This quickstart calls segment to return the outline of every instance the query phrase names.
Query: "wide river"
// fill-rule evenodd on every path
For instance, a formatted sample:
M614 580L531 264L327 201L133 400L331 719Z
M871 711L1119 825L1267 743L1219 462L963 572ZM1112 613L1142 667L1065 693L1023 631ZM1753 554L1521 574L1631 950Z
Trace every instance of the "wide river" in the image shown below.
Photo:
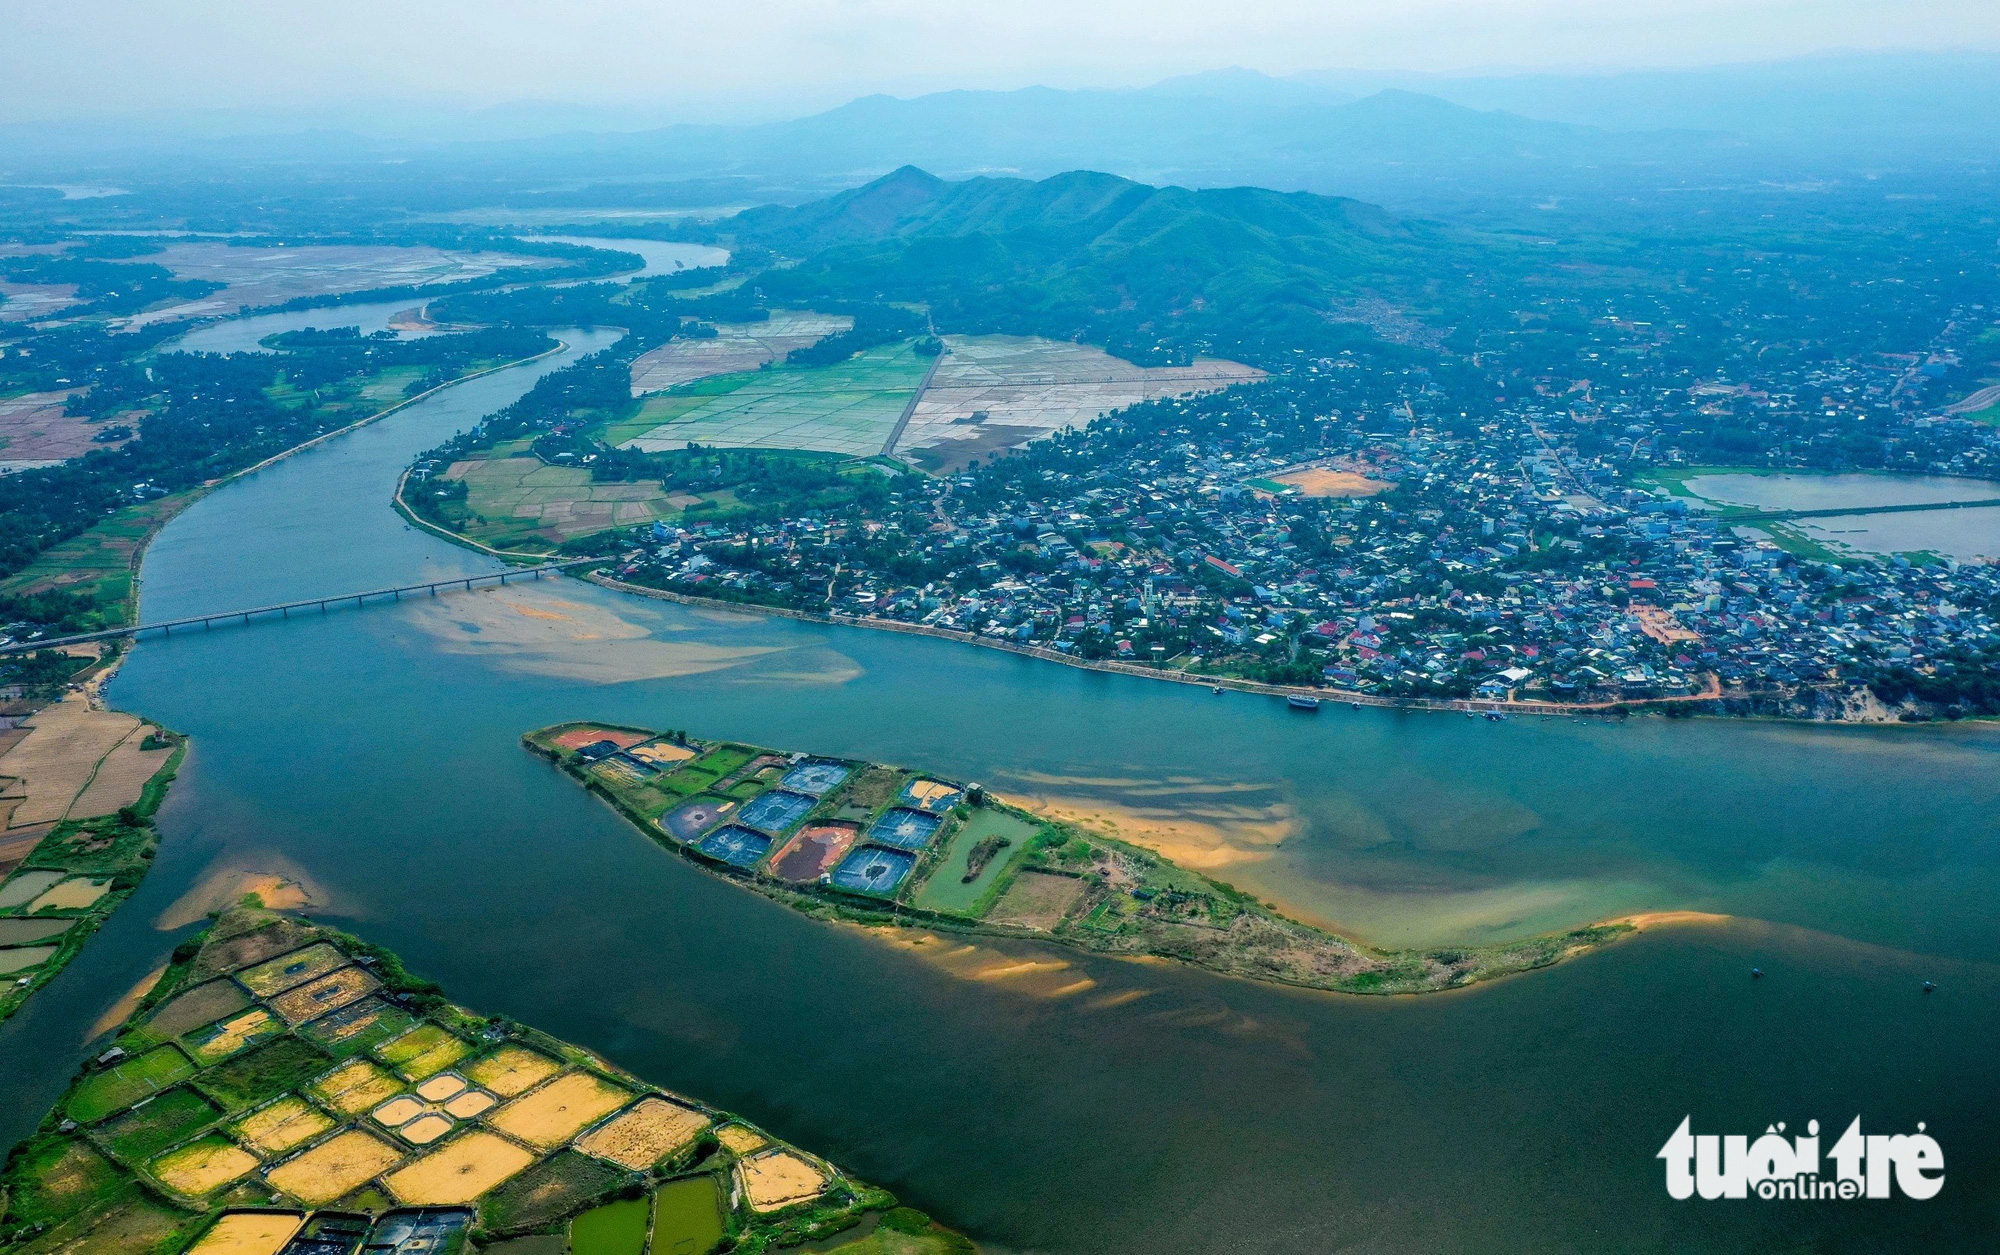
M1940 1250L1989 1246L2000 1189L2000 976L2000 737L1990 728L1849 730L1711 721L1470 720L1339 708L1304 717L1264 699L1084 672L944 641L691 610L551 580L145 641L113 682L111 700L192 735L194 747L160 817L165 839L151 877L66 971L0 1031L0 1143L28 1132L90 1046L91 1025L187 933L159 926L170 907L232 868L281 873L309 884L323 917L389 946L464 1002L584 1043L644 1076L738 1111L888 1187L1001 1252ZM1480 942L1641 910L1695 909L1729 918L1653 929L1586 959L1457 994L1385 1000L1306 993L1027 944L928 943L817 923L671 858L517 743L524 729L590 716L921 766L1120 824L1263 894L1383 944ZM171 523L145 559L144 616L158 618L493 569L488 560L405 526L386 502L400 467L613 333L568 331L570 354L476 380L221 489ZM1670 1201L1655 1151L1686 1115L1698 1131L1756 1135L1776 1121L1905 1133L1924 1120L1946 1153L1947 1185L1934 1201L1804 1203Z

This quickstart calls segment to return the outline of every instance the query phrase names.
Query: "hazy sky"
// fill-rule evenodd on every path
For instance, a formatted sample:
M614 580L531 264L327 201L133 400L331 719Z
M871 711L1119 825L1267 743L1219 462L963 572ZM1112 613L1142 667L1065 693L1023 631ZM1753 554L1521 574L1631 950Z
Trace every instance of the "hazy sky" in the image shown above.
M337 102L442 98L471 106L532 99L635 106L692 117L775 116L877 90L906 95L946 87L1119 86L1233 63L1275 73L1327 67L1440 70L1486 67L1669 66L1752 60L1834 50L2000 48L1998 0L976 0L265 0L0 0L0 121L239 108L315 109Z

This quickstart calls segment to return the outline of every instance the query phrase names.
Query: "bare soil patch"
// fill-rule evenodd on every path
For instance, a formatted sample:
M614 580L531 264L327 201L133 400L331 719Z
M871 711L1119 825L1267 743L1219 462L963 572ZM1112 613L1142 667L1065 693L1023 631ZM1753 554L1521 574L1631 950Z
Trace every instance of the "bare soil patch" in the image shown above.
M87 783L98 763L139 726L139 721L130 715L92 709L86 697L73 693L37 712L28 723L33 733L0 758L0 775L18 778L25 796L8 821L13 828L62 819Z
M312 1086L312 1092L341 1113L352 1116L368 1109L401 1091L404 1083L397 1077L370 1061L358 1059L344 1064Z
M1002 896L988 917L989 922L1021 926L1047 931L1052 929L1083 894L1084 884L1080 879L1025 870Z
M521 1172L535 1161L534 1154L485 1130L475 1130L423 1156L385 1178L385 1184L398 1201L411 1205L457 1205L471 1202Z
M634 1096L628 1091L587 1072L578 1071L565 1074L507 1104L487 1119L491 1125L531 1145L549 1151L559 1146L596 1121L621 1107Z
M158 729L142 727L115 746L98 765L96 772L70 809L67 818L82 819L110 815L122 807L138 803L146 785L175 753L171 746L149 749L143 748L146 736Z
M1302 495L1310 497L1339 498L1366 497L1388 491L1397 485L1373 479L1352 471L1323 468L1310 468L1270 477L1276 482L1298 487Z
M335 1121L299 1097L288 1095L238 1121L234 1127L239 1134L254 1147L270 1155L282 1154L309 1141L330 1129Z
M292 1213L240 1212L225 1214L190 1250L189 1255L277 1255L303 1225L304 1215Z
M348 1130L272 1169L266 1178L273 1187L312 1206L321 1206L340 1198L402 1160L402 1153L386 1140L361 1130Z
M320 942L244 970L236 978L259 997L270 997L311 981L346 964L348 959L341 951L327 943Z
M771 1211L818 1197L826 1186L827 1177L817 1166L790 1151L774 1150L742 1160L736 1167L737 1174L752 1208L758 1211Z
M213 980L173 997L152 1013L145 1023L147 1030L164 1037L178 1037L194 1029L222 1018L249 1006L250 998L231 981Z
M577 1149L635 1171L644 1171L688 1145L710 1124L709 1118L701 1113L657 1097L648 1097L578 1141Z
M248 1175L260 1166L257 1158L228 1141L218 1138L208 1138L169 1153L154 1161L152 1171L163 1183L189 1197L202 1197Z
M811 883L834 868L859 836L859 826L843 823L812 824L792 838L771 861L771 870L780 877L794 883Z
M360 967L350 967L329 974L270 1000L270 1006L291 1023L298 1024L359 1000L379 987L379 981Z

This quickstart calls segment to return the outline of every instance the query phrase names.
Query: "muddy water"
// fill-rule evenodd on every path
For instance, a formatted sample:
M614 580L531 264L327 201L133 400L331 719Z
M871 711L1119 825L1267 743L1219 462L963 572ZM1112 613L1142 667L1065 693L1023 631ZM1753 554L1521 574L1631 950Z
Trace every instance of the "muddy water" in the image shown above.
M156 921L231 868L308 884L327 918L391 946L469 1005L521 1018L772 1126L1004 1250L1103 1251L1962 1249L1983 1242L2000 1174L1991 1044L2000 1030L1994 951L2000 739L1979 730L1861 733L1714 723L1503 723L1339 710L1299 717L1275 703L1071 670L938 641L692 611L560 581L146 642L114 683L113 698L196 738L161 820L166 837L154 874L75 963L0 1033L0 1139L21 1134L57 1094L96 1020L183 936ZM1583 961L1457 995L1383 1001L1307 994L1023 944L982 944L820 925L671 859L516 743L525 728L587 715L920 766L1142 830L1234 880L1385 941L1486 940L1624 910L1696 909L1747 918L1656 929ZM147 559L144 613L157 617L487 569L484 560L405 527L384 502L410 455L522 391L545 363L472 383L217 492L169 526ZM1756 1133L1775 1120L1841 1122L1891 1133L1925 1120L1946 1150L1949 1183L1936 1201L1796 1206L1671 1202L1653 1154L1685 1114L1706 1131Z

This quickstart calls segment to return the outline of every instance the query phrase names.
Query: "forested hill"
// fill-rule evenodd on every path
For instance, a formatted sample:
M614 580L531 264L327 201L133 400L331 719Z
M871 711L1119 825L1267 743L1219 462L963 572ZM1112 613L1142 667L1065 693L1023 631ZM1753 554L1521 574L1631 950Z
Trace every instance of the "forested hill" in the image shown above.
M908 166L865 186L795 208L751 209L717 225L735 246L759 245L802 262L759 280L773 299L819 295L917 301L929 304L941 330L1026 332L1089 339L1145 360L1184 360L1191 351L1231 349L1277 337L1294 347L1352 331L1335 331L1324 315L1334 302L1359 296L1406 292L1427 284L1456 250L1438 229L1400 220L1378 207L1349 199L1248 188L1200 190L1154 187L1105 174L1076 171L1040 181L982 177L953 183Z

